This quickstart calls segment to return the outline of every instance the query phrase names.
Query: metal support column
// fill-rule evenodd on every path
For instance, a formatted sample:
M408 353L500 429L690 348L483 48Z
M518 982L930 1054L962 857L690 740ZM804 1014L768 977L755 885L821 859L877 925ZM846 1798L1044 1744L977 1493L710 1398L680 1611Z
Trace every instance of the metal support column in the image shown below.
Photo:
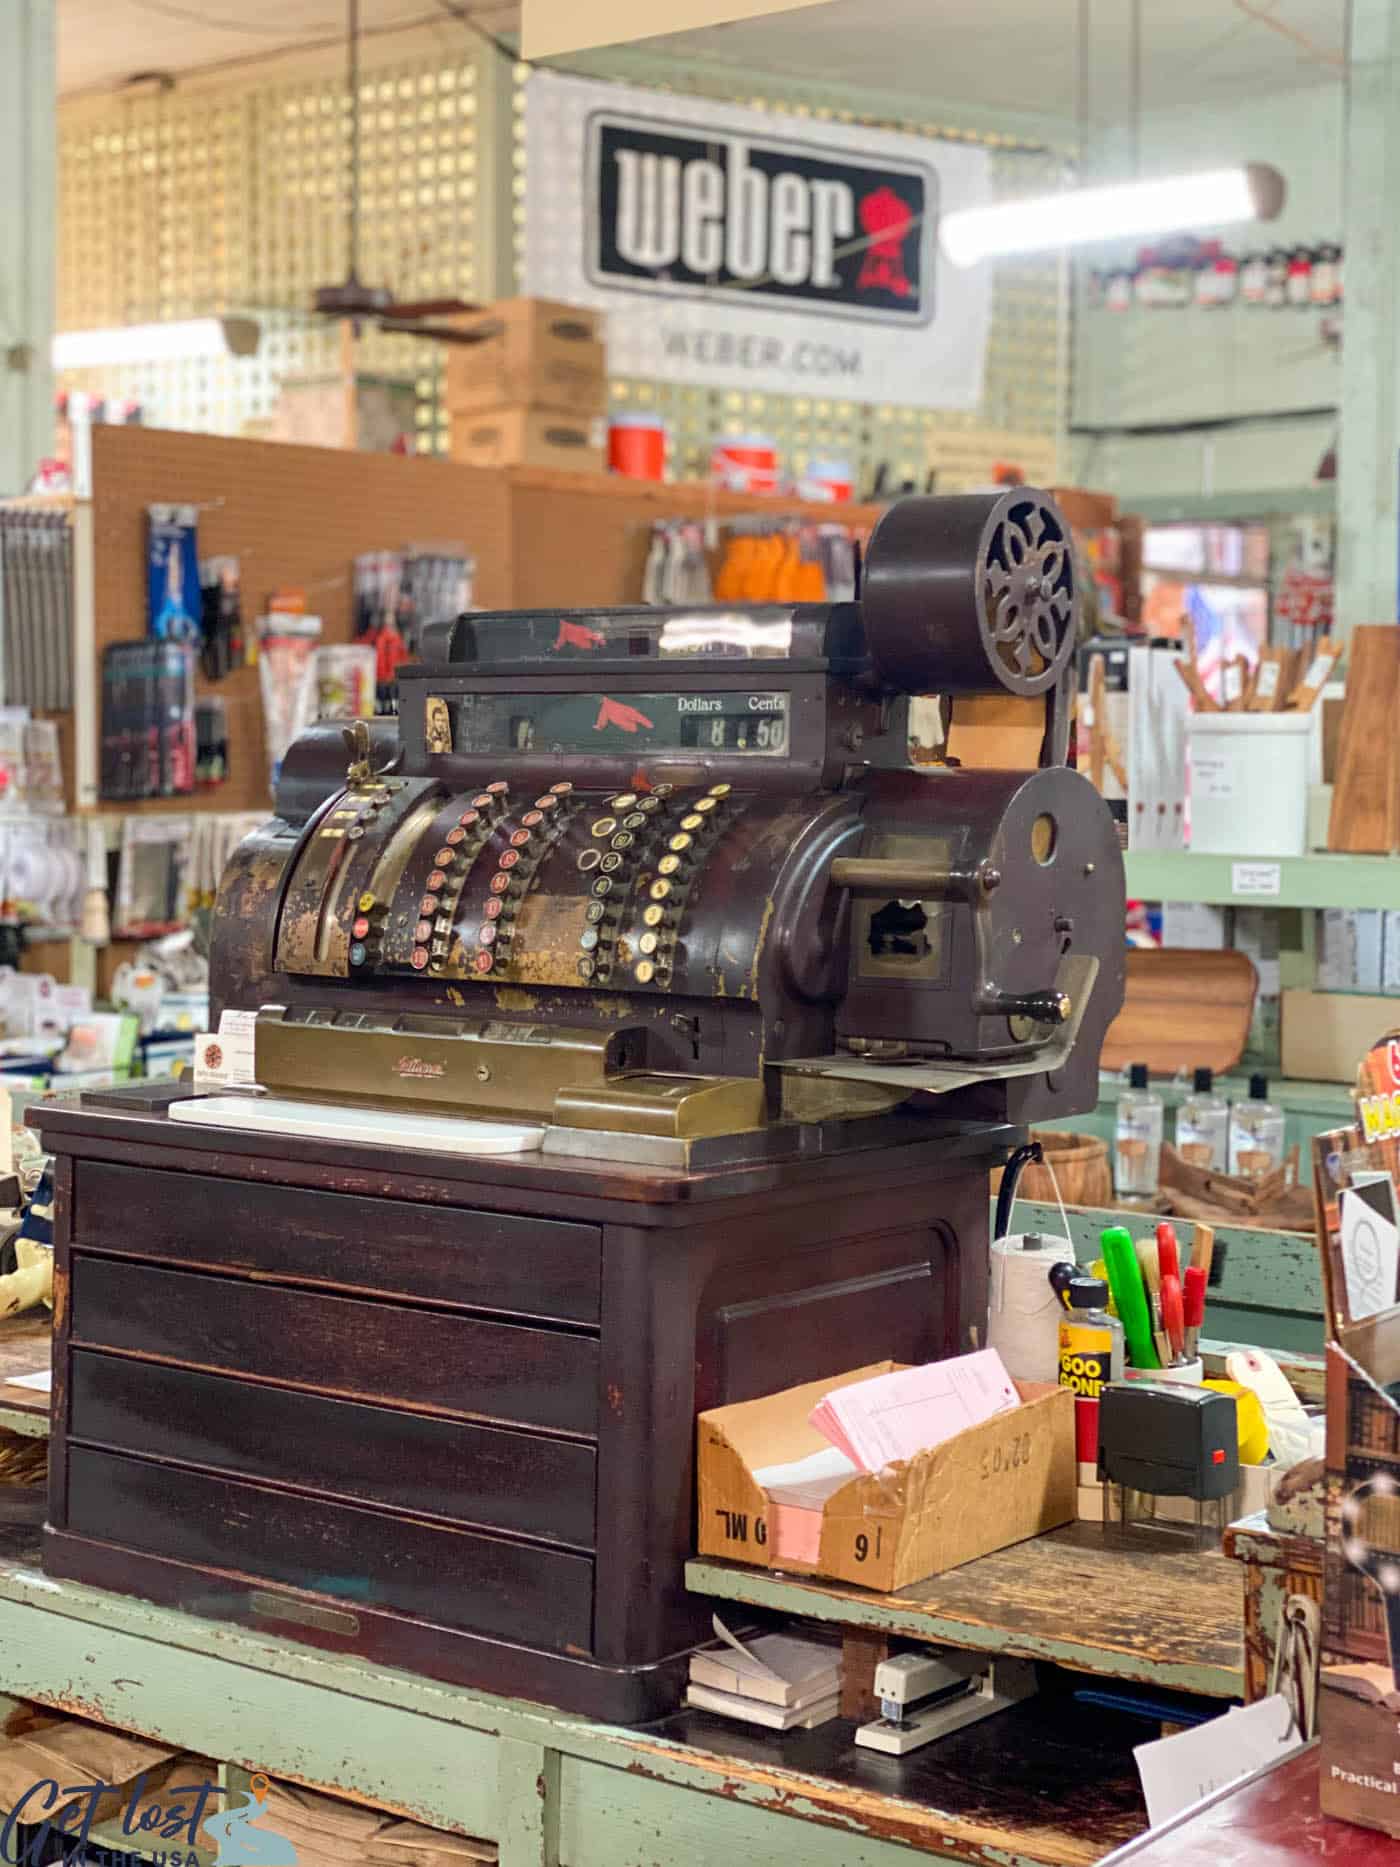
M55 103L56 99L54 0L4 0L0 7L0 173L5 179L0 194L0 496L24 490L39 460L53 451L52 381L49 356L54 317L54 272L56 193Z
M471 295L484 303L515 294L515 152L514 69L510 61L484 42L477 45L476 118L477 156L477 194L475 204L475 289Z
M1357 624L1394 621L1400 613L1400 223L1394 209L1400 194L1400 0L1351 0L1348 47L1348 103L1344 161L1346 299L1342 359L1339 461L1337 630L1344 634Z

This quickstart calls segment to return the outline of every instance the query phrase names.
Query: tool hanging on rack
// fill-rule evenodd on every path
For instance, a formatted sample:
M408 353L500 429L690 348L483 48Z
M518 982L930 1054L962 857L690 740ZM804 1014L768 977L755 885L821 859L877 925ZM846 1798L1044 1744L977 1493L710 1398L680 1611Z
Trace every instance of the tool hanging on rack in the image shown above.
M672 519L654 522L641 586L644 603L677 606L700 603L831 602L855 599L858 535L841 523L815 523L763 516L722 522Z
M22 505L0 507L0 610L3 614L3 697L5 704L60 711L72 707L73 557L71 520L67 511L38 510Z

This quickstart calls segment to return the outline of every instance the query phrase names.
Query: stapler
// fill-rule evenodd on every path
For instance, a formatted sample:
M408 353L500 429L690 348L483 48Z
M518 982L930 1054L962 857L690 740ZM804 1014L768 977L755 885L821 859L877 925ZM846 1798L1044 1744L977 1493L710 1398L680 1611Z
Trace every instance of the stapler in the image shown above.
M877 1664L873 1686L881 1707L881 1716L857 1729L855 1744L897 1757L1032 1697L1036 1690L1034 1663L998 1655L952 1650L902 1653Z

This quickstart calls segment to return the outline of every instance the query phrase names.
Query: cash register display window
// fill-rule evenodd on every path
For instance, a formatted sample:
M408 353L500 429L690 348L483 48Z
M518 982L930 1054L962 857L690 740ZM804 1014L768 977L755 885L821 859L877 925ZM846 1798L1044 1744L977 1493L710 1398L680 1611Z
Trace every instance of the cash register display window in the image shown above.
M706 659L739 660L788 658L793 652L792 610L767 606L746 611L702 610L683 612L640 609L574 613L563 617L550 612L471 617L469 642L464 657L479 664L540 661L553 664L601 659L638 658L664 661Z
M475 693L458 698L452 743L458 752L481 753L694 752L703 755L785 757L789 749L790 694L780 689L716 693Z

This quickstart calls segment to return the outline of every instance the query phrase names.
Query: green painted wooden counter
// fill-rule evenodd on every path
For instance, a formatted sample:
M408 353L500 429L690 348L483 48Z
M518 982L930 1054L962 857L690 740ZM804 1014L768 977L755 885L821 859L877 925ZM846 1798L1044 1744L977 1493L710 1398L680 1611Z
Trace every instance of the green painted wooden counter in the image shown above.
M845 1723L780 1740L687 1712L645 1732L610 1728L505 1698L469 1693L238 1628L42 1576L29 1532L0 1531L0 1691L174 1743L230 1767L266 1770L455 1831L499 1840L503 1867L859 1867L906 1867L912 1858L999 1867L1085 1867L1135 1833L1144 1820L1130 1751L1142 1728L1048 1693L903 1761L854 1750ZM1191 1645L1204 1623L1182 1619L1187 1644L1145 1655L1129 1626L1129 1600L1100 1615L1071 1534L1025 1598L1041 1619L1015 1633L1018 1569L1036 1557L1003 1551L1005 1593L999 1631L988 1601L948 1605L955 1578L942 1577L943 1607L914 1613L898 1598L866 1597L863 1612L904 1635L1025 1653L1083 1671L1231 1696L1240 1690L1219 1571L1205 1571L1212 1635ZM1321 1350L1321 1304L1311 1240L1226 1226L1217 1233L1225 1258L1207 1317L1207 1333L1294 1352ZM759 1602L765 1590L788 1591L788 1610L834 1621L799 1585L746 1571L722 1591ZM31 1433L45 1430L46 1395L0 1389L0 1425ZM43 1362L43 1320L7 1338L16 1370ZM1069 1218L1077 1258L1092 1259L1106 1214L1076 1211ZM1018 1205L1017 1228L1058 1230L1054 1208ZM696 1585L714 1586L716 1565L692 1565Z
M33 1532L0 1531L0 1634L0 1691L179 1746L225 1766L266 1771L447 1829L499 1841L501 1867L733 1867L907 1867L912 1858L982 1867L1087 1867L1145 1825L1129 1746L1142 1730L1065 1698L1039 1697L902 1762L854 1749L847 1724L777 1739L686 1712L644 1731L603 1726L505 1698L469 1693L250 1631L43 1577L26 1545Z
M1053 1663L1106 1678L1221 1698L1244 1696L1243 1596L1240 1570L1222 1554L1106 1547L1100 1524L1081 1521L983 1557L889 1595L839 1582L780 1575L764 1569L698 1559L687 1565L687 1585L695 1592L872 1633Z

